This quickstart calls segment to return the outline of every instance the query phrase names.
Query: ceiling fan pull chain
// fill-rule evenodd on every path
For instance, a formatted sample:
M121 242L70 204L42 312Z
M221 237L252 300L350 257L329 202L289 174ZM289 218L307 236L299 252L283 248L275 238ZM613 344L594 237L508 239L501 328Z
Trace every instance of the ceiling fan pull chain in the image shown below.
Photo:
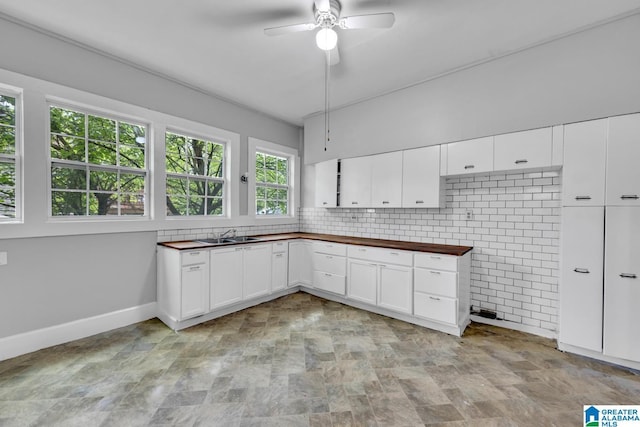
M330 76L330 59L331 51L327 50L325 56L325 144L324 151L328 150L327 149L327 143L330 142L330 117L329 113L330 105L330 94L329 90Z

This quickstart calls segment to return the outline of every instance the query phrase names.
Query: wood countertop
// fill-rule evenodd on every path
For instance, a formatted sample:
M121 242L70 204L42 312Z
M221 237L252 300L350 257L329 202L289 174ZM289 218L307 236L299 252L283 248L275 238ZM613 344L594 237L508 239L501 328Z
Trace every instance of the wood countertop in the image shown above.
M292 233L284 233L260 235L252 236L261 239L257 241L239 242L233 242L214 245L191 240L187 241L165 242L157 243L160 245L179 250L202 249L238 245L262 243L283 240L301 239L325 241L336 243L394 249L412 251L435 253L448 255L461 256L474 249L468 246L461 246L403 241L366 238L313 233L294 232Z

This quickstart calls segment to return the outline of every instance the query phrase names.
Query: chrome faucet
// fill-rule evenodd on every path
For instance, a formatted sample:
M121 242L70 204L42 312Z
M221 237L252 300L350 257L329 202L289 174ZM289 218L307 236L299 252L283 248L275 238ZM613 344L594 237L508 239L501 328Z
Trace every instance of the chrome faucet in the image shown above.
M236 231L238 231L234 228L232 228L220 234L218 237L220 239L224 238L227 234L232 233L232 237L236 237Z

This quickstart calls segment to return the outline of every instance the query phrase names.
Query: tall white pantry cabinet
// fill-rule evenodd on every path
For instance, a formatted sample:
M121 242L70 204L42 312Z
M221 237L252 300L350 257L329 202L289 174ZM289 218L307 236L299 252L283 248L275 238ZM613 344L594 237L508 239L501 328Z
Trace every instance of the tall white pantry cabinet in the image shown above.
M640 330L637 326L637 313L640 307L640 182L640 113L567 125L564 130L564 142L562 250L562 262L559 315L559 348L566 350L625 364L638 368L640 361Z

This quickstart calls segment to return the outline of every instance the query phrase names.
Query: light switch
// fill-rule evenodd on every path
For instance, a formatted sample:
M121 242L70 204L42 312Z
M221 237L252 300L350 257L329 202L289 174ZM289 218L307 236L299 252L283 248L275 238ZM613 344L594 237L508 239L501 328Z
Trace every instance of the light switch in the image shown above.
M0 252L0 267L1 265L5 265L8 263L7 252L3 251L4 252Z

